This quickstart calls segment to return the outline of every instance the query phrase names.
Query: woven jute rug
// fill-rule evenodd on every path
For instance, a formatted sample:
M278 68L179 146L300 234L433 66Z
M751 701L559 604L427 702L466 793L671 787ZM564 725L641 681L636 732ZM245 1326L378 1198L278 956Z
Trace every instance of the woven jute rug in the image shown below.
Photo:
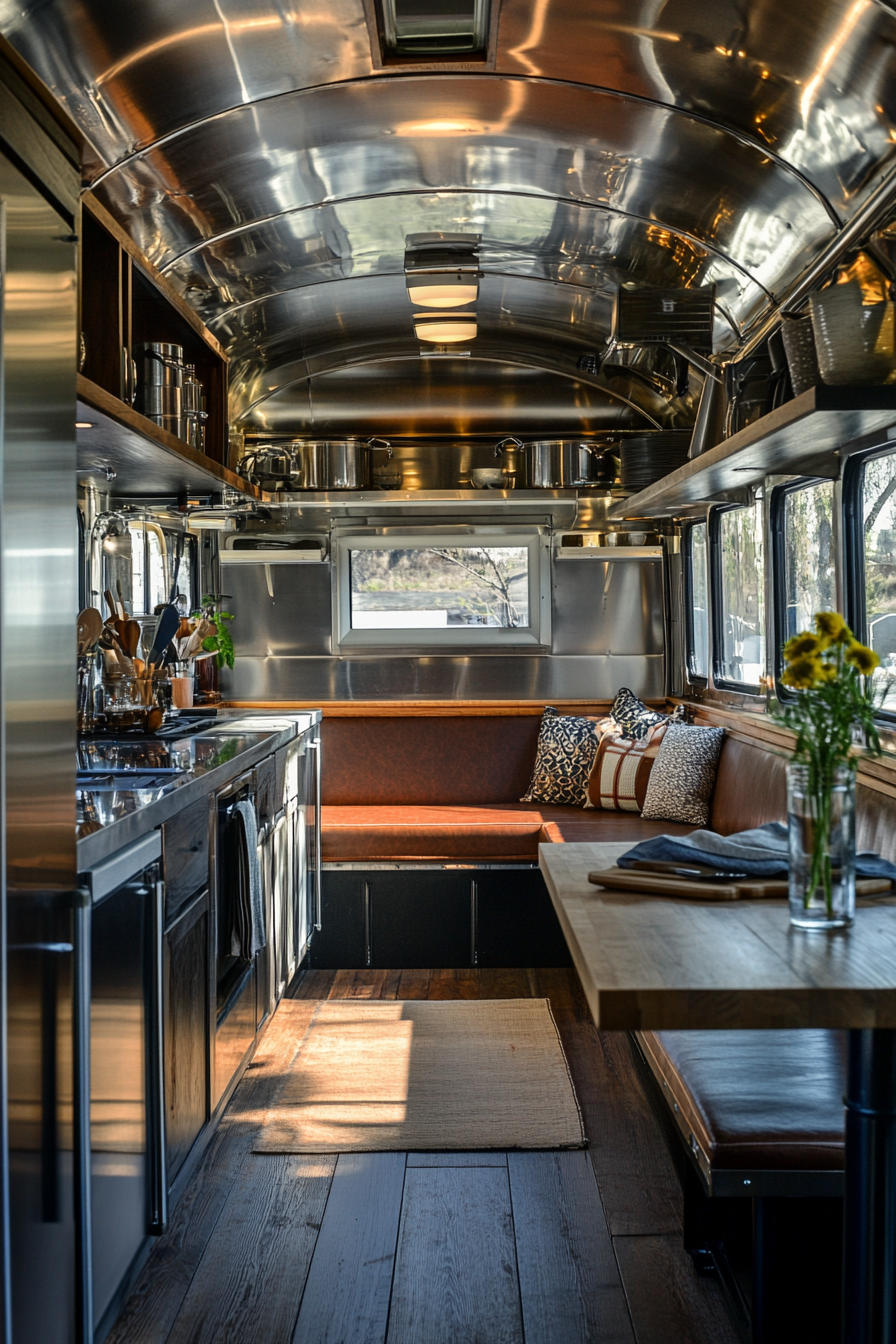
M256 1153L311 1153L351 1151L561 1149L586 1146L580 1111L557 1031L546 999L363 1002L355 1000L326 1001L319 1004L257 1140Z

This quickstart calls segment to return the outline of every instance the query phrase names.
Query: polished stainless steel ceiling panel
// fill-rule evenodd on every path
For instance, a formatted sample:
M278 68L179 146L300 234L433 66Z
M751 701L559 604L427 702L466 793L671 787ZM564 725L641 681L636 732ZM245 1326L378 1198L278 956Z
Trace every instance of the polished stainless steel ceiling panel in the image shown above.
M421 359L414 357L403 360L368 364L337 370L286 386L248 414L247 425L271 434L333 436L351 433L379 433L396 436L493 434L496 439L523 426L541 434L574 433L644 428L648 423L624 404L611 400L605 392L574 377L565 377L529 367L473 358Z
M360 197L453 189L516 191L611 207L683 231L725 254L769 288L798 273L833 230L829 213L804 181L759 150L698 119L647 103L581 87L491 76L416 76L322 88L239 108L170 139L103 177L96 189L99 199L124 220L149 258L164 266L178 255L221 234L309 205Z
M290 291L235 311L215 331L231 352L232 414L238 418L289 383L344 365L385 358L418 357L422 347L413 334L412 308L407 298L403 277L370 275ZM518 276L483 275L476 310L478 322L475 355L500 360L507 351L530 366L556 370L566 377L574 376L582 348L603 349L610 332L613 292ZM654 418L668 423L676 411L695 412L689 402L671 407L654 394L638 403ZM603 394L617 399L630 396L630 388L616 389L603 381Z
M430 230L480 233L479 259L486 274L522 275L615 293L621 280L636 278L667 286L715 283L718 303L734 324L748 324L763 308L768 295L744 270L686 235L612 210L542 197L482 191L405 194L397 202L390 198L359 199L294 211L204 245L172 262L165 272L206 321L220 330L232 322L235 308L262 303L270 295L350 277L393 273L402 279L393 297L404 294L402 260L406 234ZM731 331L719 333L724 345Z
M141 0L140 4L91 0L36 0L26 4L0 0L0 30L50 86L96 149L95 172L174 131L227 109L301 88L372 75L373 71L363 0Z
M896 14L881 0L815 0L785 7L772 0L502 0L493 68L476 73L397 73L373 60L363 0L141 0L139 7L106 0L0 0L0 29L57 95L89 139L86 172L100 199L231 347L238 380L234 404L246 407L298 377L410 352L401 275L405 233L439 230L480 232L488 305L483 311L478 353L567 372L571 356L608 333L608 298L625 279L677 285L715 282L719 304L716 349L731 349L737 330L755 330L771 300L789 290L894 165L896 145Z
M578 0L502 0L498 70L534 76L566 79L609 87L699 113L760 143L808 176L844 217L862 201L880 165L890 160L896 118L896 17L873 0L815 0L786 4L773 0L606 0L586 6Z

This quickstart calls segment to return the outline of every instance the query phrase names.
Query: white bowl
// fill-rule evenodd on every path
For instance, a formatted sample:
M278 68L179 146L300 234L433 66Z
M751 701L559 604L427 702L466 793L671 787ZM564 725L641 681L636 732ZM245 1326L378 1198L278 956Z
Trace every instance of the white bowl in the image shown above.
M490 488L501 487L505 485L505 474L502 468L479 468L471 470L471 480L476 488Z

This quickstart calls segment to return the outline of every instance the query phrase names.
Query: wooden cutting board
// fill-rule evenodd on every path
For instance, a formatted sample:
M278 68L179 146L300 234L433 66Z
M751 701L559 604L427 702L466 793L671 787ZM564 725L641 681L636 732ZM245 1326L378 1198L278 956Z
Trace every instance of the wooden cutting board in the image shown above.
M613 868L605 870L589 872L588 879L590 883L607 888L653 895L663 895L681 899L691 899L707 901L732 901L742 899L786 899L788 892L787 880L773 879L739 879L730 883L682 878L658 873ZM887 879L861 879L856 881L856 896L870 896L890 892L893 884Z

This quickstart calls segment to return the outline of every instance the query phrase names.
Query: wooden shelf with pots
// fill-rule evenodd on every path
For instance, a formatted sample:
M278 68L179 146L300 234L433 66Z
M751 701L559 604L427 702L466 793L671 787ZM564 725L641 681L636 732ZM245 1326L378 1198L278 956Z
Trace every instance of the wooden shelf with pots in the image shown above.
M183 449L183 472L204 461L208 473L219 481L245 488L233 474L218 475L228 464L228 357L220 344L158 270L142 256L133 242L106 210L88 196L83 198L79 231L79 323L80 329L79 398L120 425L137 431L169 453ZM167 342L183 347L185 363L195 365L196 375L203 386L206 413L205 452L199 453L134 410L133 361L135 349L145 342Z
M102 490L111 489L114 494L140 497L197 496L202 498L222 494L224 486L233 488L250 499L264 499L261 492L243 478L161 428L105 389L79 374L77 381L77 419L82 428L78 428L78 471L81 482L93 480Z
M757 483L769 474L833 476L837 474L836 454L857 441L896 424L896 386L816 386L773 411L659 481L611 507L609 516L613 521L675 516L702 511L708 503L721 499L743 487Z

